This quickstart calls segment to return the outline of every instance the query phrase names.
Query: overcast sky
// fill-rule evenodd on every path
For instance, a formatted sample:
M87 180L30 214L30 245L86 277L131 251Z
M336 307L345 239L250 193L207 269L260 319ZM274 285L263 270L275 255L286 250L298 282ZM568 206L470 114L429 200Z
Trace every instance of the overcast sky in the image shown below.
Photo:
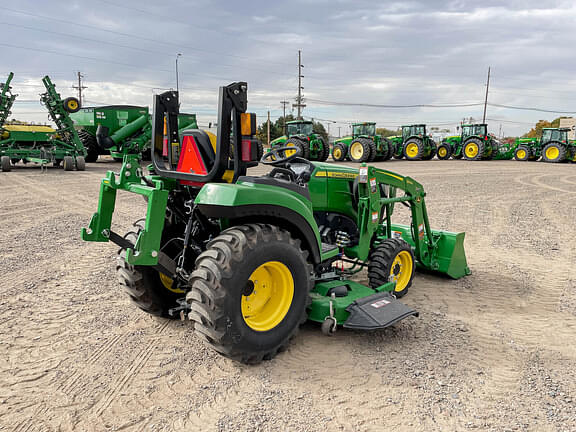
M12 116L24 120L45 121L46 115L38 101L42 76L49 73L63 97L76 94L72 88L77 70L85 74L85 105L110 104L150 105L153 93L176 87L175 58L181 52L179 61L182 110L197 113L202 126L215 119L217 87L233 81L249 82L249 108L263 120L268 109L274 119L282 113L280 101L285 99L293 103L297 90L297 67L298 49L302 50L306 104L304 116L323 120L333 134L344 133L351 121L376 121L379 126L392 127L416 122L451 127L467 116L481 121L483 106L443 108L392 108L325 105L321 101L388 105L449 104L483 103L488 65L492 68L489 103L571 112L576 110L575 85L576 3L572 1L425 1L385 2L354 0L230 1L187 0L170 1L102 0L77 1L71 0L0 0L0 82L12 70L16 75L13 82L14 92L19 94ZM487 116L491 132L509 135L525 133L537 119L553 119L561 114L507 109L489 106Z

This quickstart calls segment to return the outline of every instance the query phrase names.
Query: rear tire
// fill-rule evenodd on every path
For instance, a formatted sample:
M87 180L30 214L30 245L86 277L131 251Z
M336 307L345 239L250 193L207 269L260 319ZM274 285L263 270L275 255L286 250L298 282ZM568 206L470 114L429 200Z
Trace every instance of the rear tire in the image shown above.
M382 139L383 143L383 147L384 145L386 146L386 150L383 155L382 160L386 161L391 159L393 155L393 143L389 140L385 138Z
M73 113L78 112L81 108L80 103L78 99L74 97L69 97L63 100L63 109L69 113Z
M336 143L333 147L332 152L332 158L333 160L338 162L343 161L346 159L347 155L347 147L340 143Z
M464 159L473 161L474 160L481 160L484 152L484 143L482 140L475 138L471 138L464 143L462 151Z
M330 150L328 145L326 144L322 138L320 138L322 145L322 152L319 158L320 163L321 162L325 162L328 158L330 154Z
M424 152L424 145L421 139L413 138L406 141L403 148L403 152L404 156L407 160L411 160L413 161L418 160L422 160Z
M312 267L307 261L307 253L301 249L299 240L294 240L288 232L272 225L250 224L229 228L209 243L207 250L196 259L196 269L192 274L190 280L192 290L186 296L192 310L188 316L195 324L195 333L222 355L244 363L255 364L273 357L286 346L307 318L306 309L310 301L309 292L313 288Z
M116 267L116 271L119 283L125 292L129 295L130 299L138 308L147 313L155 316L176 319L168 314L168 310L177 306L177 299L185 296L184 292L175 292L168 288L170 279L165 276L160 274L157 270L149 266L133 266L126 262L126 250L121 248L118 252L118 258ZM135 231L129 232L123 237L135 244L139 234L144 228L144 219L134 222ZM169 228L166 224L162 235L169 232ZM163 238L163 245L165 245L169 239Z
M0 159L0 166L2 171L5 172L10 172L11 170L11 161L9 157L7 156L2 156Z
M70 156L65 156L63 159L63 169L66 171L71 171L73 170L75 165L74 158Z
M372 154L372 150L371 145L372 141L364 138L359 138L351 141L348 151L348 155L349 159L353 162L360 163L364 162L369 161Z
M564 161L566 157L566 150L565 146L560 143L556 142L552 142L547 144L542 151L542 157L543 161L553 163L558 163Z
M377 150L375 142L371 139L366 139L368 142L370 149L370 156L368 160L368 162L371 162L376 160L377 154Z
M99 155L97 142L96 137L84 130L78 131L78 135L83 145L87 152L86 158L85 159L87 163L92 163L97 161Z
M309 143L299 139L293 137L288 139L284 145L286 146L290 146L291 145L300 149L300 157L304 158L305 159L310 160L310 148Z
M409 244L401 239L391 238L384 241L373 247L369 255L368 272L370 287L376 288L392 280L396 280L397 284L393 292L396 297L400 298L406 295L414 277L415 266L413 253Z

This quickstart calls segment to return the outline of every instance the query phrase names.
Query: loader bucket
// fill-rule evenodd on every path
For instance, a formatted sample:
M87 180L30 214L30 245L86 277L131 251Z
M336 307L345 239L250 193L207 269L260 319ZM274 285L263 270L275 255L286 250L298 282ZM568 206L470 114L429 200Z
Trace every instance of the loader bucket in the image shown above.
M471 273L467 263L464 247L465 232L456 233L447 231L431 230L436 246L433 251L428 263L422 261L418 261L418 266L427 270L445 274L454 279L458 279ZM403 239L414 247L410 226L396 224L392 224L392 236Z

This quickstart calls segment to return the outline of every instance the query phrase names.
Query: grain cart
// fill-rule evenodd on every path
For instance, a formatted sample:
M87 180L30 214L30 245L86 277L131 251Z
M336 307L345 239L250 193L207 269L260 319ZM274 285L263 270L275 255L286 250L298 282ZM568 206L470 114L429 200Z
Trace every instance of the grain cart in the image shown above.
M220 88L217 142L214 148L203 130L186 130L180 138L177 129L178 93L170 92L155 96L153 120L152 163L149 176L144 174L135 155L126 155L119 174L109 171L102 181L98 209L82 233L84 241L113 242L121 247L116 266L120 284L139 308L152 315L187 318L193 321L195 333L221 354L245 363L256 363L273 357L285 347L306 318L321 323L321 328L327 334L334 332L338 325L355 329L375 329L389 326L418 312L396 300L408 292L416 268L458 278L469 274L463 244L465 234L432 230L429 223L423 187L412 178L363 165L358 169L306 160L291 146L275 147L260 160L273 169L264 176L247 176L247 167L257 165L256 116L247 112L247 84L240 82ZM128 234L121 235L113 230L112 219L118 190L143 195L147 200L147 213ZM411 216L411 225L392 224L396 203L407 207ZM369 287L353 281L348 277L367 268ZM162 156L165 143L170 150L166 156ZM230 159L232 145L234 157Z
M332 150L332 158L336 161L342 161L346 159L356 162L365 162L389 160L392 155L392 149L391 144L387 139L376 134L376 123L368 122L362 123L354 123L352 126L352 135L335 140Z
M389 137L389 139L392 143L393 149L392 157L399 159L403 157L409 160L430 160L436 155L436 144L430 135L426 134L426 125L422 124L410 125L402 126L402 135Z
M321 135L313 132L313 121L295 120L286 122L286 135L277 138L270 143L272 149L284 146L292 146L298 148L302 157L309 160L318 161L326 161L330 152L329 146L325 142Z
M487 124L467 124L461 126L461 135L446 137L438 147L438 158L444 160L453 157L454 159L479 160L483 159L487 160L495 158L498 153L498 143L493 134L488 134L487 129Z
M112 105L110 106L86 107L72 115L76 128L81 139L88 152L87 162L95 162L100 154L110 154L115 161L122 161L124 154L139 154L148 155L151 136L151 123L148 107L128 105ZM180 113L179 118L179 129L197 128L196 118L195 114L188 114Z
M49 162L58 167L62 162L64 170L69 171L75 168L80 171L85 170L85 158L86 152L74 128L69 114L77 111L80 107L78 99L71 97L62 100L54 85L47 75L42 80L47 92L40 95L40 101L47 108L50 119L56 124L56 130L46 126L26 125L0 125L2 129L0 137L0 164L2 171L10 171L13 165L21 161L25 163L33 162L45 167ZM11 104L7 102L11 97L6 98L5 94L10 94L9 79L2 90L2 103L0 107L0 118L4 121L8 117ZM12 94L12 103L16 96Z
M516 138L517 147L514 156L517 161L538 161L541 157L543 161L555 163L566 161L572 161L576 156L576 145L568 140L569 128L543 128L541 134L540 138Z

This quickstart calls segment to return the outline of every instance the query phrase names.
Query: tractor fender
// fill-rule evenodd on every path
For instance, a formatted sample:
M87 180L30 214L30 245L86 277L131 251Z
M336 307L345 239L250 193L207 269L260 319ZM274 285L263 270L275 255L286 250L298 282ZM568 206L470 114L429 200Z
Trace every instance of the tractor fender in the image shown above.
M275 186L247 183L226 184L212 183L204 186L197 195L195 203L202 214L210 218L226 219L230 226L248 223L269 223L280 227L289 231L293 237L300 239L305 247L310 253L311 260L316 264L321 263L321 242L317 225L314 218L311 204L309 199L291 190Z

